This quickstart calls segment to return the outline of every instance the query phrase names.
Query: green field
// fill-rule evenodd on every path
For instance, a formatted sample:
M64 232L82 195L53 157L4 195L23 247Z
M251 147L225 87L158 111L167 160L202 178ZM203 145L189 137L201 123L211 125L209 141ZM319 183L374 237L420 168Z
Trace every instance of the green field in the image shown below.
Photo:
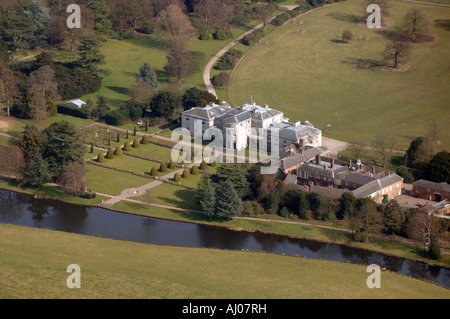
M388 272L381 273L382 285L380 289L367 289L366 282L368 276L365 266L260 253L163 246L127 242L53 231L0 224L0 287L0 298L172 298L176 299L195 298L273 298L278 299L301 298L450 298L449 290L421 281ZM65 271L70 264L79 264L81 271L81 289L68 289L65 283L69 274Z
M450 20L450 8L394 1L390 10L389 25L387 29L370 29L358 22L362 13L362 0L350 0L311 12L274 31L266 39L266 43L251 48L232 74L232 81L227 97L222 97L235 106L249 102L251 95L258 104L268 104L272 107L283 111L290 120L310 121L322 130L325 136L348 141L356 136L369 144L378 133L392 134L398 138L398 149L406 149L413 138L427 133L434 118L443 132L441 148L449 147L450 141L448 130L450 119L448 104L450 99L449 80L450 58L450 31L437 22ZM432 43L413 45L412 58L405 63L411 66L406 72L391 72L374 65L382 60L380 53L388 41L386 34L399 22L406 11L414 7L420 8L431 21L432 31L438 40ZM339 43L338 36L345 30L351 30L355 39L350 46Z

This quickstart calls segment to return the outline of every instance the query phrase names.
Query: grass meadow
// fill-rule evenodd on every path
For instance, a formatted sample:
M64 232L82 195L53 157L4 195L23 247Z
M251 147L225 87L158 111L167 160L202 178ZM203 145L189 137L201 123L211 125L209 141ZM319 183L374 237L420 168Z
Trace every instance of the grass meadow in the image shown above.
M283 111L290 120L310 121L322 130L325 136L347 141L356 136L369 144L378 133L394 135L397 139L397 149L406 149L414 137L426 135L434 118L442 131L441 148L450 146L450 134L448 134L450 89L449 73L450 31L441 22L450 20L450 8L393 1L390 9L389 26L381 29L370 29L360 21L364 3L360 0L351 0L326 7L299 17L292 22L275 30L260 44L251 48L232 74L232 83L227 92L229 96L220 96L233 105L248 103L251 95L258 104L268 104L272 107ZM381 52L388 42L388 34L400 21L405 12L414 7L420 8L431 22L436 41L427 44L413 45L411 58L404 63L411 67L405 72L394 72L378 66L382 59ZM354 33L354 41L348 45L340 43L339 37L345 29Z
M171 299L200 298L357 298L450 298L449 290L432 284L388 272L381 273L382 283L381 289L368 289L366 285L367 274L365 266L262 253L162 246L121 241L47 230L0 224L0 253L2 257L0 261L0 298L92 298L167 298ZM66 285L68 265L76 263L81 268L81 289L68 289Z

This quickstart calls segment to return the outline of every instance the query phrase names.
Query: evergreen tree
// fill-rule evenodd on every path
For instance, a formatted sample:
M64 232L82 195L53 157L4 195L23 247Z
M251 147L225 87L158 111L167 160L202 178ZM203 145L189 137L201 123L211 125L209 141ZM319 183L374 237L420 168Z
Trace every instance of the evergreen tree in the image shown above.
M149 85L152 89L155 92L159 84L157 80L156 75L153 69L148 62L144 62L142 66L140 67L139 72L135 77L143 81Z
M427 179L439 183L443 182L450 183L450 152L446 151L441 151L434 155L428 164L427 171Z
M107 75L110 73L104 70L100 70L98 66L105 64L105 56L100 53L99 46L99 41L93 36L86 36L81 42L80 46L78 47L78 51L79 57L77 62L78 68L87 74L92 75Z
M91 144L90 153L92 154L94 151L94 146L92 142Z
M219 183L223 183L225 181L229 179L233 184L240 197L244 199L252 194L251 193L250 185L247 179L248 171L246 165L236 164L231 164L227 165L223 165L218 168L216 176Z
M385 227L386 232L394 234L394 233L399 234L401 230L402 225L405 221L405 215L402 208L396 200L392 200L383 208L383 219Z
M160 172L166 172L167 170L167 166L165 162L162 162L160 166Z
M120 141L120 133L117 133L117 135L116 142L119 143Z
M50 23L51 17L50 13L50 9L43 6L40 1L33 0L30 4L28 10L24 10L24 15L32 19L35 26L35 32L34 39L35 45L39 45L42 40L42 34L45 29L47 29Z
M233 184L230 180L226 180L220 187L217 193L217 201L216 216L220 218L230 219L235 216L240 216L243 210L243 205L242 201L235 188Z
M156 177L158 176L158 171L156 167L154 165L151 170L151 176Z
M87 6L94 13L95 19L95 31L100 34L105 35L112 35L112 24L108 17L109 17L110 13L110 8L106 0L89 0Z
M183 173L182 177L187 179L188 177L189 179L190 175L189 169L185 168L183 172Z
M432 237L431 240L429 251L428 252L431 259L437 260L441 258L441 253L437 238Z
M299 218L306 219L307 217L307 213L309 206L308 204L308 200L305 193L303 192L300 193L299 204Z
M121 148L118 144L118 146L116 146L114 155L119 156L123 155L123 153Z
M172 169L176 168L176 164L175 163L173 160L170 160L169 165L169 169Z
M136 126L134 127L133 136L136 136L137 132Z
M49 166L47 162L42 158L41 152L35 152L32 160L28 166L25 174L27 183L32 187L37 188L50 181L51 177L49 170Z
M213 184L209 178L207 178L199 193L198 199L203 213L208 217L210 221L215 214L216 210L216 192L215 188Z
M144 135L142 139L142 144L145 145L149 144L149 139L147 135Z
M109 159L113 159L114 157L114 153L112 148L108 149L108 150L106 158Z
M207 163L203 160L200 166L200 170L202 171L206 171L208 167Z
M99 153L97 158L97 162L99 163L103 163L105 162L105 158L103 153Z
M132 149L131 145L129 141L126 141L124 146L123 150L127 152L131 151Z
M174 181L179 183L180 181L181 183L181 175L177 172L174 177Z
M191 169L191 174L193 175L197 175L199 174L199 170L197 166L195 164Z
M134 139L133 143L133 147L135 148L139 148L140 146L140 144L139 139L135 138L137 139Z

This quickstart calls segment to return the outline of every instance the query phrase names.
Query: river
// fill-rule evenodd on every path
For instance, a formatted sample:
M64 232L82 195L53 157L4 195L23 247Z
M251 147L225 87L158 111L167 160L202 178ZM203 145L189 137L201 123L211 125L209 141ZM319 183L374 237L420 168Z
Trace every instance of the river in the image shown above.
M286 237L281 235L265 234L258 232L234 231L222 227L208 226L182 222L172 221L117 212L97 207L89 207L45 199L38 199L31 196L0 189L0 222L2 223L49 229L137 242L188 247L198 247L237 250L262 251L269 253L304 256L304 257L367 265L374 264L400 274L421 279L425 279L450 288L450 269L442 267L432 266L425 263L335 244Z

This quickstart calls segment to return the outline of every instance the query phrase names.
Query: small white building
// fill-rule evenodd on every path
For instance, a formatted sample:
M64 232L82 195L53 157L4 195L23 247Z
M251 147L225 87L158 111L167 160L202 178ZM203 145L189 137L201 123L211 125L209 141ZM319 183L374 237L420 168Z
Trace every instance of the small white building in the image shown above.
M79 99L77 100L75 100L67 102L66 105L74 108L81 109L85 105L87 104L83 101Z

